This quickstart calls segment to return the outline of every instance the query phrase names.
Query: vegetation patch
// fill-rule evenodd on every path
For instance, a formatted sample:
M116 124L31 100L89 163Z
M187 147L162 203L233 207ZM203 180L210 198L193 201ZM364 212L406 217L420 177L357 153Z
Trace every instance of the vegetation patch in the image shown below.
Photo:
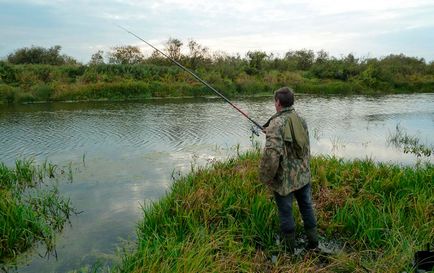
M183 53L182 49L183 43L177 39L169 39L164 50L169 56L191 70L226 96L249 96L266 93L271 95L273 91L282 86L292 86L297 93L328 94L363 94L372 95L397 93L434 92L434 62L427 62L422 58L391 54L382 58L357 58L351 54L337 58L322 50L315 53L311 50L290 50L282 57L261 51L250 51L243 57L239 55L231 56L221 52L213 52L193 41L188 42L189 52ZM108 58L104 58L104 52L99 51L94 54L88 64L80 64L72 58L60 53L61 47L55 46L48 49L34 47L15 50L0 62L0 103L13 103L58 100L123 100L142 99L150 97L163 97L208 96L210 91L185 71L179 68L157 52L146 58L137 46L126 46L114 47L108 52Z
M424 157L429 157L434 154L434 147L426 145L422 142L418 136L408 134L405 128L403 128L398 124L395 128L395 132L390 134L387 141L391 144L397 148L402 150L405 153L410 153L415 155L419 158L423 156Z
M41 242L46 246L47 254L54 251L55 243L55 234L63 229L71 214L75 212L68 198L61 196L58 190L58 182L57 177L61 171L57 166L47 162L37 167L31 160L17 160L15 164L15 168L10 168L0 162L0 264L7 264L12 263L18 255L28 249L37 242ZM70 171L68 179L72 179Z
M318 156L313 158L311 163L314 200L322 242L338 242L343 248L335 254L328 256L312 252L290 257L276 242L276 235L279 229L277 211L271 194L265 186L259 183L258 174L259 152L252 151L225 162L217 162L206 168L201 168L175 182L167 196L144 209L144 218L138 228L137 250L123 254L123 261L116 269L122 272L365 272L392 272L411 271L414 252L421 249L434 238L434 165L407 167L390 164L381 164L368 160L347 161L331 157ZM295 209L299 239L302 235L302 223L297 209Z

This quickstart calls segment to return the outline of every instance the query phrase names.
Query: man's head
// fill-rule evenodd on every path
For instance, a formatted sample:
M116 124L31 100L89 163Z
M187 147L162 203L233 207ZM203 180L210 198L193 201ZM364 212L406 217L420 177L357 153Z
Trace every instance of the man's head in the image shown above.
M274 96L276 111L278 112L283 108L292 106L294 103L294 95L293 90L287 87L283 87L275 91Z

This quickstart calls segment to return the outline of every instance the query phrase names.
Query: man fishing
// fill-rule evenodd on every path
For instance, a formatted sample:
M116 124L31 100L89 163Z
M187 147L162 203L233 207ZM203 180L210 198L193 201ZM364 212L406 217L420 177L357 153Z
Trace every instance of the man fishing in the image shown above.
M297 200L304 224L308 240L307 249L313 249L318 247L318 238L316 228L316 221L312 205L312 201L310 179L310 152L308 130L305 121L299 117L292 107L294 100L294 95L291 89L284 87L276 91L274 96L275 102L276 112L263 127L260 125L230 101L221 93L206 82L193 72L154 46L132 32L121 26L118 26L122 29L139 39L170 60L218 95L249 120L258 128L262 131L266 133L266 144L260 166L260 178L262 182L266 184L273 190L279 213L282 235L289 251L293 253L295 249L295 224L292 212L292 203L294 195Z
M294 253L296 244L295 223L292 211L292 206L294 195L297 201L299 209L301 213L308 241L307 245L307 249L314 249L318 247L318 237L316 227L316 222L312 202L310 170L310 151L308 130L306 122L296 113L293 107L294 101L294 94L292 90L286 86L275 91L274 97L276 113L268 121L263 127L266 134L266 141L264 150L260 164L260 180L265 184L273 191L276 203L278 208L280 221L280 228L285 246L290 253Z

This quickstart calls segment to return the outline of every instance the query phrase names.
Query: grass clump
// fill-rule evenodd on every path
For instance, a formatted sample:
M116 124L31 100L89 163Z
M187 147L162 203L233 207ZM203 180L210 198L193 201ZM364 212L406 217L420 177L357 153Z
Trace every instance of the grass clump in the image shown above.
M411 271L411 264L415 251L422 250L424 244L434 242L434 166L430 164L414 167L404 167L392 164L376 163L370 160L363 160L345 161L341 159L322 157L317 157L312 162L313 176L315 191L314 197L316 201L320 224L326 235L338 231L353 253L357 253L364 267L375 272L399 272L403 270Z
M412 254L434 239L434 180L434 169L432 164L415 168L375 163L369 160L346 161L331 157L314 157L311 162L313 188L320 233L323 241L339 241L346 246L336 254L327 257L312 253L291 257L276 242L278 223L277 211L271 193L258 181L258 166L260 156L258 152L249 152L235 159L216 163L207 168L201 168L175 182L170 192L164 198L144 209L144 218L138 228L138 243L136 251L123 255L123 261L117 269L122 272L359 272L363 271L392 272L411 269ZM297 209L294 209L298 231L302 231L302 224ZM277 258L272 260L272 254Z
M58 167L48 162L37 167L31 160L16 160L15 168L9 168L4 163L0 163L0 263L5 264L12 261L21 253L29 248L36 242L43 242L47 250L47 254L54 250L55 242L55 233L62 230L65 224L74 210L68 198L62 197L59 193L56 179Z
M406 129L397 124L395 128L395 132L390 134L387 141L391 144L397 148L401 149L405 153L410 153L415 155L419 158L423 156L426 157L430 157L434 152L434 147L430 147L422 143L419 137L407 133Z

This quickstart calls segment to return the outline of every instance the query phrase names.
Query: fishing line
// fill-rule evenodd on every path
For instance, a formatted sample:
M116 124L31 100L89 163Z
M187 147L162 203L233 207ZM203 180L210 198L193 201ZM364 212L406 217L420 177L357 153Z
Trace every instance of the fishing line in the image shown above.
M196 79L210 89L219 96L232 106L235 109L244 116L256 126L259 130L259 131L263 132L264 128L258 123L248 116L248 115L235 105L227 98L217 90L205 81L192 71L181 64L177 61L166 54L162 51L157 48L134 33L130 31L124 27L119 25L115 25L117 26L138 39L145 43L152 48L162 55L167 58L182 69L190 74ZM252 127L252 132L253 132L257 135L259 135L258 130L253 129Z

